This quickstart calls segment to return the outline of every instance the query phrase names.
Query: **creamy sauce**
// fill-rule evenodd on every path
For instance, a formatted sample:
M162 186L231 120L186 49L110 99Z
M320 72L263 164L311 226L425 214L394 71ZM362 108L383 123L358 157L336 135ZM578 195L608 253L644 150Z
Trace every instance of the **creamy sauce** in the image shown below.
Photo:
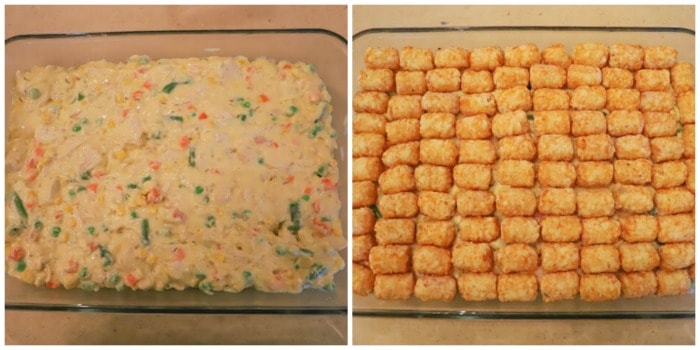
M134 56L127 63L91 62L77 68L37 67L17 74L6 146L6 271L12 276L34 285L97 290L102 287L163 290L196 287L205 292L220 291L237 292L249 287L268 292L299 292L306 288L333 289L333 275L345 266L338 251L346 246L339 217L338 168L334 156L337 145L331 122L331 97L313 65L260 59L210 57L151 61L148 57Z

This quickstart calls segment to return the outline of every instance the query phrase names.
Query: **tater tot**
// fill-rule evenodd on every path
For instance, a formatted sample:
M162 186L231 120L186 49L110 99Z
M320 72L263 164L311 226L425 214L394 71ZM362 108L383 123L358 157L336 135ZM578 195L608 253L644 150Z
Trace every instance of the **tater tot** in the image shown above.
M461 191L456 193L455 197L458 214L462 216L484 216L492 214L495 208L495 198L494 194L488 191Z
M576 166L577 177L576 184L581 187L602 187L607 186L612 182L614 174L614 167L612 163L603 161L597 162L578 162Z
M615 210L615 203L613 194L608 188L590 189L581 188L576 193L577 214L582 218L588 218L605 216L609 216L613 214Z
M498 296L499 301L503 302L520 301L532 301L536 299L538 294L538 284L535 275L527 273L510 273L498 275L498 280L497 284Z
M352 181L364 181L368 180L373 181L377 181L380 175L383 170L383 166L379 157L360 157L356 158L353 158L352 165Z
M406 95L408 96L400 95L394 95L388 102L388 111L387 120L390 121L402 119L418 119L423 113L421 105L421 96Z
M450 274L452 266L451 259L451 254L449 249L442 248L431 246L426 246L420 245L415 248L413 252L412 263L413 261L413 268L416 273L434 275L445 275Z
M544 242L573 242L580 239L582 232L582 227L580 219L576 216L543 216L540 221L541 229L541 237Z
M536 45L529 43L530 44L525 44L508 47L504 50L505 66L512 67L519 67L528 68L540 62L540 58L539 51Z
M575 191L571 188L553 188L543 187L539 196L538 212L542 214L553 215L570 215L576 213L576 196Z
M606 133L607 127L605 115L601 112L597 111L570 111L571 125L571 134L576 137L579 136L583 136Z
M677 215L668 215L658 216L658 227L659 229L657 238L659 242L664 243L693 242L695 238L695 227L693 214L679 214Z
M542 88L534 91L532 98L533 110L536 111L559 111L557 110L565 111L569 109L570 101L570 97L567 91L562 89L556 89Z
M534 214L537 204L536 196L531 190L519 188L509 188L505 186L495 190L496 204L497 211L503 216L530 216Z
M654 201L659 214L664 215L669 215L690 212L694 209L694 205L695 199L693 194L685 187L673 187L675 188L658 189L655 194Z
M586 65L599 67L603 67L608 63L609 49L606 45L598 43L581 43L574 46L572 53L572 60L574 64Z
M455 137L455 118L454 114L446 113L426 113L421 116L420 123L420 136L423 138L436 138L443 139Z
M503 160L496 165L495 178L497 182L503 185L507 185L513 187L526 187L530 188L534 186L535 171L534 170L534 165L531 161L515 160Z
M499 112L501 113L518 110L523 111L527 111L531 109L532 105L530 91L525 86L516 86L516 87L494 91L493 94Z
M576 138L576 152L577 158L581 161L593 161L612 160L615 150L612 140L609 135L601 134L591 135Z
M420 140L420 121L416 119L402 119L389 122L386 125L386 137L387 145L389 146L397 144Z
M463 117L456 120L455 131L456 136L460 139L469 140L486 139L491 138L491 120L485 114L475 115L476 116Z
M408 142L410 143L401 144L389 147L382 155L382 162L387 167L391 167L402 164L416 166L419 162L419 142ZM357 141L353 140L353 144Z
M388 169L381 174L378 181L380 191L384 194L390 194L402 192L406 192L414 190L416 187L413 168L407 165L400 165Z
M416 224L410 219L379 219L374 227L375 232L374 236L377 240L377 244L381 245L402 244L412 244L416 233Z
M562 162L540 161L537 170L537 180L540 184L540 186L547 187L552 187L563 188L572 187L576 181L576 170L573 164L569 162Z
M565 110L560 110L558 111L539 111L534 113L534 128L537 134L541 135L550 134L555 134L568 135L570 131L570 123L569 112Z
M695 123L695 95L694 91L688 91L682 93L678 95L677 102L679 112L680 116L680 123L685 125L686 124Z
M429 91L424 94L421 100L421 107L425 112L432 113L447 113L456 114L460 112L460 98L457 94L451 93L442 93Z
M485 70L489 70L493 71L496 67L504 65L504 55L502 49L499 47L494 46L490 47L486 47L473 49L470 56L470 68L476 71Z
M694 124L687 124L682 126L681 136L684 148L683 158L694 158L695 154L695 128Z
M579 267L580 259L579 249L576 243L541 243L540 248L541 264L543 271L548 273L553 272L557 272L575 270Z
M457 163L457 159L460 154L460 150L456 144L451 140L427 139L420 140L420 160L422 163L435 165L452 167Z
M395 87L394 80L394 72L390 69L362 69L360 73L359 81L360 89L364 91L374 91L389 92L393 91Z
M629 136L619 137L615 139L615 152L618 159L630 159L649 158L651 155L651 151L649 139L642 135L633 135Z
M686 181L685 183L687 188L693 193L695 193L695 160L693 159L685 159L684 162L688 170L687 175Z
M679 62L675 64L671 70L671 81L673 89L676 94L681 94L681 93L694 90L694 68L692 64L685 62Z
M656 271L656 275L658 284L657 289L657 295L661 296L682 295L687 294L691 286L691 278L686 269L672 271L658 270Z
M396 86L396 90L397 94L402 95L420 95L424 94L427 90L425 73L421 71L397 71L395 78Z
M656 240L659 229L658 223L655 216L647 215L630 215L630 216L619 217L621 232L621 237L627 242L633 243L640 242L650 242Z
M662 245L658 251L660 258L660 268L669 271L687 268L695 263L695 248L694 243L688 242L686 243L671 243Z
M461 140L459 148L459 163L491 164L495 163L496 157L496 152L494 144L489 140Z
M508 112L496 114L492 120L492 133L495 137L500 138L508 136L513 136L527 133L529 130L529 124L527 115L524 111L518 110L519 111Z
M369 259L370 252L372 248L376 245L374 239L371 235L360 235L352 237L352 261L364 261Z
M438 68L427 72L426 77L425 75L428 90L436 92L451 92L460 90L461 76L460 71L455 68Z
M602 85L607 89L629 89L633 87L634 83L634 74L627 69L606 67L602 69Z
M530 67L530 84L532 89L550 88L555 89L561 89L566 85L567 77L567 73L566 69L555 65L535 64Z
M606 89L602 86L580 86L575 88L571 96L570 103L571 108L578 110L596 110L603 109L606 105Z
M654 205L653 199L654 197L654 189L649 186L623 185L617 184L612 187L613 196L615 201L615 208L619 210L631 213L639 214L648 212L653 209Z
M678 51L674 48L666 46L650 46L645 48L644 53L644 68L653 69L669 69L673 67L677 59Z
M426 221L418 223L417 227L416 238L417 243L423 245L431 245L446 248L450 247L456 236L455 225L450 219L445 221Z
M673 93L665 91L646 91L641 93L640 101L639 105L639 109L644 112L670 112L675 105L675 97Z
M653 137L672 136L676 135L679 125L675 118L670 113L662 112L643 112L644 120L644 134L648 137Z
M574 271L568 271L564 272L546 273L540 279L540 292L542 293L543 301L548 302L574 299L578 295L579 287L579 275Z
M452 262L454 267L461 269L466 272L488 272L492 270L494 265L493 258L493 250L489 243L482 243L460 242L453 247L452 254Z
M543 64L553 65L558 66L564 68L568 68L571 64L571 58L568 54L564 45L562 44L554 44L542 50L541 55L541 59Z
M375 183L372 181L362 181L358 182L353 182L353 208L357 208L362 207L369 206L373 204L377 201L377 189Z
M353 122L353 133L357 134L362 133L370 133L383 134L385 133L386 117L381 114L359 113L355 115Z
M496 101L492 93L477 93L475 94L466 94L460 97L459 101L460 107L460 112L466 116L470 116L484 114L492 117L497 112Z
M365 50L364 58L365 66L369 68L378 69L386 68L387 69L399 69L399 53L397 49L388 47L370 47Z
M647 242L643 243L621 243L618 248L620 256L620 263L622 271L629 272L651 271L659 266L660 258L656 248L652 243Z
M615 110L610 113L607 118L607 127L608 133L612 136L618 136L633 135L642 133L645 124L643 115L641 112L634 110Z
M518 135L520 136L504 137L498 141L498 156L502 159L529 160L533 160L537 152L537 147L533 139L530 135Z
M414 217L418 214L417 196L413 193L404 192L388 195L384 195L379 198L377 202L377 207L384 218L409 218Z
M651 159L657 163L674 160L678 160L682 158L684 152L684 148L682 140L680 137L658 137L650 140Z
M582 242L584 245L603 244L613 244L617 242L621 234L621 228L620 224L616 219L605 217L600 217L598 218L588 218L582 220Z
M574 65L569 66L567 72L567 88L574 89L580 86L596 86L601 85L602 81L602 73L600 68L593 66L573 64Z
M436 220L447 220L454 216L455 208L456 205L455 200L451 194L431 191L421 191L418 196L418 204L420 213Z
M428 191L449 192L453 184L452 169L446 167L423 164L416 167L414 173L417 189L420 191Z
M353 157L377 157L381 156L384 150L385 142L385 136L381 134L367 133L362 133L353 135Z
M454 184L463 189L480 190L488 190L491 184L492 176L491 165L479 164L458 164L453 169Z
M497 280L498 276L495 273L489 272L483 273L462 273L458 278L458 289L463 300L470 301L482 301L493 300L497 298Z
M414 287L414 277L412 273L406 273L402 274L382 275L375 275L374 294L378 300L409 300L412 295Z
M375 274L386 274L403 273L411 271L410 257L411 253L411 246L407 245L387 245L385 246L376 246L371 249L369 256L370 267Z
M414 293L417 298L423 301L438 301L449 302L453 300L456 294L457 288L456 280L451 276L421 276L417 278L415 285Z
M464 48L458 47L450 47L448 48L442 48L435 51L434 56L434 62L436 67L441 68L459 68L457 69L467 68L469 65L469 58L470 52Z
M386 113L389 100L389 96L387 93L374 91L370 91L366 92L359 92L354 95L353 100L353 108L356 113L370 113L381 114Z
M580 278L579 293L582 300L590 302L611 301L618 299L621 294L621 283L613 273L600 273L598 274L583 274Z
M655 294L657 287L657 282L655 273L650 271L645 272L619 273L617 276L621 284L621 290L623 298L638 298Z
M433 55L431 50L427 49L416 48L409 46L405 46L399 53L399 64L401 68L405 70L422 71L427 71L434 68L433 63Z
M466 94L472 94L490 92L494 90L495 88L492 72L487 70L476 71L471 69L467 69L462 73L461 80L461 90Z
M637 89L615 88L609 88L606 92L606 103L605 108L610 111L621 110L635 110L639 108L641 101L641 94Z
M670 188L680 186L685 182L688 175L688 170L686 164L681 161L670 161L668 162L658 163L653 165L652 172L652 186L656 189Z
M535 218L529 217L505 217L501 219L501 237L505 243L523 243L527 244L534 243L538 240L539 236L540 228L539 224Z
M368 235L373 232L375 223L375 216L372 210L366 206L362 208L354 209L352 211L352 231L353 235Z
M609 49L609 67L620 68L631 70L638 70L643 67L644 59L644 55L645 51L643 47L639 45L617 44L612 44Z
M574 153L574 148L572 140L568 135L558 135L550 134L540 136L537 146L537 152L539 160L550 161L569 161L573 159Z
M499 236L499 225L498 220L494 217L466 217L461 219L458 225L459 234L458 236L460 241L466 241L478 243L485 243L495 241Z
M538 256L536 249L527 244L519 243L508 244L496 251L496 259L498 267L501 273L522 272L532 272L537 269Z
M529 70L525 68L517 67L497 67L493 73L493 78L496 89L506 89L518 86L523 86L527 87L529 83Z
M644 185L650 183L652 179L652 169L653 165L651 161L647 159L638 159L634 160L614 160L614 178L616 183L635 185Z
M641 69L635 73L635 88L641 92L648 91L665 91L669 90L671 86L670 77L670 72L664 69L660 70L652 69Z
M358 295L365 296L369 295L373 291L374 287L374 283L375 277L373 272L368 268L360 264L352 263L353 279L352 283L353 293Z

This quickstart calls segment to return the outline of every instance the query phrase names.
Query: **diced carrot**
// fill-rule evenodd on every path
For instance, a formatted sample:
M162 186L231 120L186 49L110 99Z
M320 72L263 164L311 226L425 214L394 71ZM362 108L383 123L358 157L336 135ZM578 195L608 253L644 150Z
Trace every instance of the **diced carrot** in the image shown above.
M219 175L217 174L221 174L221 171L219 169L215 169L214 168L213 173Z
M188 136L182 136L179 143L182 148L184 149L188 147L190 140Z
M175 249L173 253L173 256L176 261L183 261L185 258L185 250L179 247Z
M312 193L312 188L310 187L306 187L303 192L304 194L309 195Z
M92 241L88 243L88 246L91 252L95 251L98 248L98 244L93 241Z
M35 168L37 163L36 159L32 157L32 158L29 159L26 164L26 167L30 169L34 169Z
M267 142L267 139L263 136L255 136L254 141L257 144L261 144Z
M199 114L198 118L199 120L203 120L208 118L208 115L205 113L203 112Z
M179 209L175 209L173 213L173 218L177 219L183 222L186 221L187 217L185 213Z
M69 273L73 273L78 271L78 268L79 266L77 262L71 259L68 263L68 266L65 271Z
M315 201L312 203L312 207L315 212L318 213L320 212L320 203L319 201Z
M153 188L147 195L147 200L149 203L153 203L158 202L162 200L161 194L158 188Z
M159 170L161 163L157 161L149 161L149 167L155 171Z
M328 178L324 178L321 182L322 182L325 191L326 190L331 190L336 188L337 186L337 182L333 182L332 180Z
M268 96L264 94L260 94L260 98L261 102L263 102L264 103L269 101L269 97Z
M147 70L147 68L146 67L142 67L138 69L138 72L142 74L146 72Z
M52 288L56 288L60 287L60 283L55 281L48 281L47 283L47 287Z
M192 103L188 103L187 108L188 110L192 110L196 108L195 107Z
M123 186L120 184L116 186L116 189L120 191L123 191Z
M136 278L132 273L128 273L126 277L126 281L129 286L133 287L138 283L139 279Z
M290 69L293 67L289 64L285 64L283 67L283 69Z
M271 144L272 147L276 149L280 148L279 147L279 144L277 142L273 141Z
M92 173L93 176L98 179L107 174L106 173L104 170L98 170Z
M87 185L86 184L86 188L90 190L91 192L95 193L97 191L98 185L97 183L92 183Z
M134 92L133 92L131 96L132 99L136 100L140 100L143 95L143 91L139 90L138 90Z
M25 250L21 247L15 247L12 251L10 255L10 258L15 261L18 261L24 258L25 254Z
M289 175L286 180L287 181L285 182L290 184L294 182L295 177L293 175Z
M253 67L252 66L248 66L246 69L247 72L251 72L253 71Z
M122 113L122 117L125 118L126 118L126 117L128 114L129 113L129 109L123 109Z
M153 85L152 84L149 79L149 81L146 81L143 85L143 87L149 90L149 91L151 90Z
M34 151L35 155L40 157L44 155L44 149L42 148L40 143L37 143Z
M37 204L38 203L32 202L28 202L30 203L25 203L25 207L28 209L32 209L36 208Z
M63 212L61 211L57 211L59 212L56 212L54 216L55 220L59 221L61 220L63 216Z

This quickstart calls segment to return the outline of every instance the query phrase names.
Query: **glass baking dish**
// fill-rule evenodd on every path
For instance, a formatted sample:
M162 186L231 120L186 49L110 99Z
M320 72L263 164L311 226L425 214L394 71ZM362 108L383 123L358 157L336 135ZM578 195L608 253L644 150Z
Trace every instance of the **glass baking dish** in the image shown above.
M364 52L369 47L394 47L400 50L404 45L435 50L452 46L459 46L469 49L496 45L503 48L519 44L533 43L541 49L556 43L565 44L569 54L576 43L591 42L607 44L624 43L647 46L664 45L674 47L679 51L678 60L695 63L695 31L686 28L614 27L578 27L494 26L490 27L432 27L410 28L372 28L353 34L353 93L358 91L357 79L364 64ZM508 318L520 319L541 318L565 319L598 318L695 318L694 282L689 295L676 297L659 297L653 296L640 299L619 299L613 302L590 303L577 300L544 303L540 296L535 302L521 302L501 303L497 301L481 302L466 302L458 296L451 302L423 302L414 297L407 301L379 301L372 294L366 297L353 295L353 315L360 316L499 319Z
M149 55L152 59L243 55L251 58L263 56L280 60L299 61L315 64L332 97L334 107L332 124L338 135L338 149L336 153L340 174L339 191L343 206L347 208L347 106L347 40L335 33L320 29L264 29L253 30L160 31L25 35L7 39L5 49L6 64L5 71L5 114L9 115L11 89L16 71L39 65L73 66L100 59L116 62L126 61L132 54ZM335 275L336 289L332 292L306 290L300 294L275 294L258 292L250 289L238 294L221 292L210 296L195 289L163 292L103 289L98 292L86 292L79 289L52 289L35 287L5 275L5 305L7 309L36 310L183 313L309 314L347 314L347 268ZM347 211L343 208L340 213L343 227L347 227ZM346 249L341 254L346 255Z

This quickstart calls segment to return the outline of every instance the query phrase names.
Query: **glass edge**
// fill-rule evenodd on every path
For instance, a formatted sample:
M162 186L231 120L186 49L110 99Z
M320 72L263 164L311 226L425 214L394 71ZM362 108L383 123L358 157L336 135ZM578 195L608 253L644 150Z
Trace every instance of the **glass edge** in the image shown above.
M443 32L457 32L461 31L466 32L489 31L510 31L514 30L531 31L596 31L619 32L663 32L689 34L695 37L695 30L682 27L630 27L608 26L450 26L446 27L383 27L369 28L353 34L351 39L354 41L360 38L371 34L390 33Z
M18 303L5 303L5 311L47 311L80 312L128 313L148 313L171 314L237 314L260 315L332 315L347 316L348 312L348 307L289 307L285 308L263 307L188 307L166 306L168 307L154 306L104 306L74 305Z
M521 319L625 319L695 319L695 312L693 311L631 312L626 311L614 312L549 312L545 313L533 312L473 312L451 311L426 311L404 310L377 310L353 308L353 317L375 317L416 318L455 319L512 319L516 320Z
M188 34L196 35L199 34L319 34L328 36L336 39L347 47L348 41L346 38L339 34L330 30L319 28L264 28L262 29L220 29L188 30L161 30L139 31L122 31L100 32L53 33L27 34L18 35L5 39L5 45L23 40L38 39L76 38L87 37L107 37L137 35L165 35Z

